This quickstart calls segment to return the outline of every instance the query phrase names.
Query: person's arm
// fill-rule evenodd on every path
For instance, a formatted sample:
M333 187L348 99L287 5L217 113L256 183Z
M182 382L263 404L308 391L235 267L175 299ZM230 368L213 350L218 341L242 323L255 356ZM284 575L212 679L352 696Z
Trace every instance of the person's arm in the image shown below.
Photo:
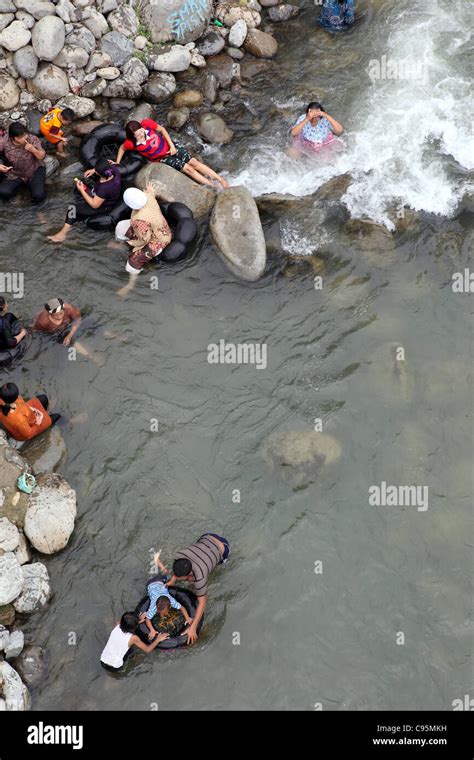
M68 304L65 304L65 308L73 319L70 332L65 337L63 341L63 345L70 345L71 341L78 330L82 321L81 312Z
M14 341L12 347L13 347L19 344L27 334L27 330L21 327L19 320L13 316L10 326L9 326L11 338Z
M169 587L175 585L177 579L175 575L173 574L169 580L165 584L166 587Z
M290 132L291 136L295 137L302 131L305 126L310 120L312 117L312 112L308 113L304 118L297 122L291 130Z
M127 149L124 142L119 148L115 162L114 161L110 161L110 163L120 164L121 161Z
M12 166L8 166L1 163L0 164L0 172L5 173L6 173L12 169L13 168Z
M156 129L156 131L162 135L168 144L169 148L169 152L172 156L173 155L177 152L177 150L169 134L165 128L157 124Z
M105 199L101 198L96 195L92 196L88 193L85 185L81 181L77 181L76 186L78 190L86 202L90 207L94 209L98 209L103 204Z
M153 639L155 635L158 635L158 632L154 629L153 625L148 617L145 616L145 617L144 621L149 631L149 639Z
M14 339L16 342L16 344L20 343L20 342L27 334L27 332L25 328L22 328L18 334L18 335L15 336Z
M135 646L141 650L148 654L156 648L158 644L165 640L169 638L169 633L159 633L156 637L152 643L148 645L144 644L138 636L134 635L130 638L129 645L131 646Z
M199 623L203 616L207 602L207 593L206 595L198 597L198 602L197 607L194 618L191 624L187 630L182 633L187 636L187 644L191 644L195 642L198 638L197 629Z
M342 134L344 130L341 124L328 114L322 111L319 111L318 114L327 119L330 125L332 131L338 136Z
M38 160L43 160L46 154L44 149L40 146L42 144L36 145L32 142L27 141L24 146L25 150L29 152ZM35 142L38 139L36 138ZM39 143L39 139L37 142Z

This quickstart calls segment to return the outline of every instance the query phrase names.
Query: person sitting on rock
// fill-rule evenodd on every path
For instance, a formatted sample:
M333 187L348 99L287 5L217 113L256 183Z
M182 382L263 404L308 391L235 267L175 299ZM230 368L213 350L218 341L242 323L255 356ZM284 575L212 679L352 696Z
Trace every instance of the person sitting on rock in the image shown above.
M65 151L65 146L68 141L62 130L62 126L68 126L75 120L75 112L70 108L53 108L46 113L40 120L40 130L42 134L51 144L56 145L57 154L60 158L64 158L68 155Z
M27 334L26 329L22 328L20 323L16 316L8 311L8 304L6 300L3 296L0 296L0 351L7 351L10 349L14 348L24 339Z
M48 414L49 399L46 395L42 394L28 401L19 395L19 388L13 383L6 383L0 389L0 423L11 437L18 441L25 441L34 438L56 423L60 418L61 414Z
M95 174L99 177L91 189L83 182L75 177L76 189L83 198L69 205L65 223L59 232L47 238L56 243L63 242L73 225L79 221L84 221L99 214L108 213L118 202L121 195L121 177L120 170L104 159L99 159L94 168L86 171L83 177L88 178Z
M319 23L322 27L331 32L339 32L347 29L355 23L354 0L324 0L323 3L321 15L319 19Z
M63 334L59 338L64 345L69 346L81 323L81 312L69 303L65 303L62 298L53 298L46 303L43 310L38 314L33 325L33 331L40 331L52 334L57 333Z
M191 624L192 620L187 611L170 593L165 584L170 580L169 569L160 561L160 553L158 552L154 558L154 563L160 569L161 573L155 577L151 578L147 585L147 592L150 602L146 614L145 622L149 632L150 639L159 632L153 626L152 621L158 612L160 616L171 608L180 612L180 620L181 622L180 631L184 624ZM173 616L170 616L170 623ZM170 630L166 631L171 634Z
M228 187L228 182L209 167L191 156L187 150L173 141L165 128L161 126L152 119L145 119L140 122L136 121L129 121L124 128L128 139L120 146L117 156L116 163L120 163L126 151L135 150L150 161L163 163L187 175L199 183L213 187L216 180L223 188Z
M24 125L17 121L9 125L8 134L0 134L0 152L4 157L5 163L0 163L0 200L6 201L11 199L19 190L22 186L26 185L31 193L33 203L38 204L44 201L46 193L45 186L46 171L43 161L45 157L45 152L38 137L28 133Z
M106 645L102 652L100 659L102 666L109 671L118 671L123 666L125 661L132 653L134 646L148 654L156 648L158 644L170 637L168 633L161 633L156 636L151 644L148 645L143 642L137 634L139 625L143 620L143 615L139 617L135 612L125 612L110 634Z
M334 135L339 136L344 132L342 125L327 113L324 110L323 106L317 102L311 102L307 107L306 114L301 115L292 129L290 133L293 138L292 144L288 151L289 155L296 157L302 152L311 153L317 152L322 148L330 144L334 139Z

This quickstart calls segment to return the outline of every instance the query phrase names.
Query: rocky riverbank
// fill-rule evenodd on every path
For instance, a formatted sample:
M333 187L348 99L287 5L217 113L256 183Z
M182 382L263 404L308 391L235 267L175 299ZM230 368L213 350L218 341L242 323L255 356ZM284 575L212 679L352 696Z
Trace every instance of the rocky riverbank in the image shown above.
M34 687L41 681L45 658L43 649L26 640L21 627L26 617L40 611L47 604L52 592L45 556L58 552L66 546L74 528L76 513L76 494L64 478L55 472L64 459L65 445L59 430L54 427L43 436L22 446L21 450L10 445L4 432L0 432L0 711L27 710L30 704L29 687ZM17 489L17 479L24 472L34 473L37 482L31 496Z

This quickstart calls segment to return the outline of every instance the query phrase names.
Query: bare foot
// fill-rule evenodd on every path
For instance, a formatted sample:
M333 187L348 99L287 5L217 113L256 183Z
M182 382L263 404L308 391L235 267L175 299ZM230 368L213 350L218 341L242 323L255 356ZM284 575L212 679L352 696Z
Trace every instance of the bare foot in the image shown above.
M107 247L111 249L118 249L123 250L123 243L113 240L111 240L107 243Z
M47 239L55 243L59 243L64 241L66 237L66 233L62 232L59 232L54 235L50 236L47 236Z

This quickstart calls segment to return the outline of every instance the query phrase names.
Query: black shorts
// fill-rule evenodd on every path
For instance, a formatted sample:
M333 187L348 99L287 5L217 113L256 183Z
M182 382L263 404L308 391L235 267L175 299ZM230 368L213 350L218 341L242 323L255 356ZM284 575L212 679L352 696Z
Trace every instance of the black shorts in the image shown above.
M182 171L185 165L190 161L192 157L189 153L184 147L180 146L175 143L175 147L177 148L177 153L174 155L169 155L164 158L159 161L171 167L178 171Z

